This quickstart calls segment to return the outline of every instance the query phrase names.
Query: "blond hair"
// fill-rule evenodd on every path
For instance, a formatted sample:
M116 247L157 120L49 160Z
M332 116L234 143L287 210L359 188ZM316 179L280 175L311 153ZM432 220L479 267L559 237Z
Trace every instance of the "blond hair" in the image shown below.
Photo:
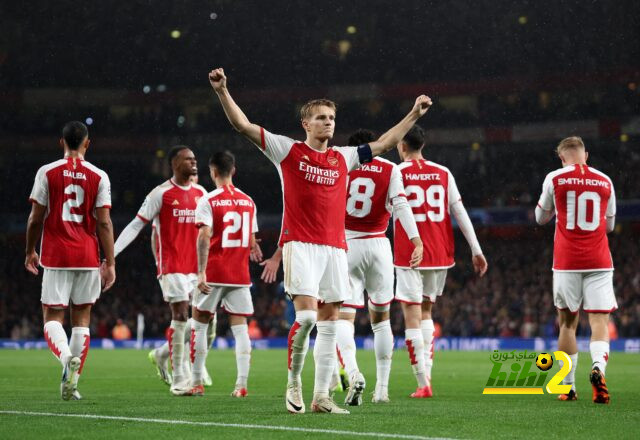
M300 115L302 120L310 118L313 114L313 110L321 106L325 106L331 108L335 113L337 109L336 105L332 100L324 99L316 99L309 101L302 106L300 110Z
M556 152L559 154L567 150L572 149L585 149L585 146L581 137L577 136L571 136L561 140L556 149Z

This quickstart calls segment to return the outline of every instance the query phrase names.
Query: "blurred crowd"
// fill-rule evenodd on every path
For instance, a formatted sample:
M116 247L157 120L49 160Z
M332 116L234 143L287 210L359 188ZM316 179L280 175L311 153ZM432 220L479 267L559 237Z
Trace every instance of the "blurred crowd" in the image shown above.
M555 337L557 333L556 314L552 299L552 252L553 228L524 227L514 228L479 229L479 239L489 262L489 272L480 280L472 273L470 253L462 237L457 236L456 266L449 271L445 292L434 307L434 320L441 336L540 337ZM96 337L113 337L116 326L126 325L135 336L138 314L142 313L145 319L145 337L162 337L170 320L169 309L162 299L149 246L149 232L147 229L117 260L118 279L111 291L104 293L94 309L92 320L92 334ZM39 299L41 277L35 278L23 269L21 249L23 244L18 238L2 236L1 245L9 251L0 260L0 338L38 338L42 336L42 322ZM612 316L612 325L619 337L640 337L640 273L637 263L640 259L640 250L637 245L638 225L623 225L609 237L616 270L614 282L619 309ZM253 337L285 337L294 316L292 304L283 293L281 270L278 282L268 285L258 280L262 268L252 263L251 272L253 281L252 294L256 313L250 320ZM403 335L403 322L400 307L396 303L392 307L392 324L395 335ZM356 321L356 335L371 334L367 313L359 310ZM230 336L227 318L224 313L219 313L218 335ZM268 239L261 244L267 257L275 248L275 241ZM589 329L584 313L577 334L587 337Z

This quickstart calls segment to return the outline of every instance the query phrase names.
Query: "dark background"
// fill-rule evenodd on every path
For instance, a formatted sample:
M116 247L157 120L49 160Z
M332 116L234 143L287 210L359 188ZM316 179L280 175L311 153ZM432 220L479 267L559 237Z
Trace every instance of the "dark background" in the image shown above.
M282 206L277 171L253 146L232 131L207 82L207 72L214 67L224 66L230 91L251 119L275 132L301 138L298 109L308 99L325 96L338 102L336 144L343 143L351 131L362 126L381 133L403 117L418 94L428 93L436 103L421 123L430 137L424 155L452 169L474 222L491 269L482 281L472 275L468 246L457 236L457 258L434 314L444 336L555 336L556 327L551 292L552 226L538 228L531 217L545 174L561 165L552 152L561 137L582 135L591 154L590 164L612 176L620 204L634 204L640 197L637 175L640 165L640 1L436 1L270 2L204 1L54 2L0 2L0 226L0 338L40 337L39 278L29 276L23 268L25 223L30 209L27 199L37 168L63 154L57 144L63 124L70 120L88 121L92 143L87 158L111 176L116 236L133 216L147 193L169 176L164 152L179 142L192 146L200 163L201 183L211 190L206 164L211 151L232 149L239 164L235 183L257 201L265 255L274 251ZM170 317L155 279L147 229L118 259L118 281L94 308L93 334L106 337L118 317L134 328L137 313L145 314L148 336L161 336ZM619 308L612 319L620 336L640 336L639 215L630 208L609 240L616 267L615 284ZM285 335L288 305L277 285L268 286L258 281L259 267L253 267L256 319L263 335ZM520 212L520 220L482 220L487 212ZM358 322L357 333L369 332L365 313ZM403 319L394 307L394 331L400 331ZM228 331L223 317L219 331ZM394 151L387 158L399 161Z

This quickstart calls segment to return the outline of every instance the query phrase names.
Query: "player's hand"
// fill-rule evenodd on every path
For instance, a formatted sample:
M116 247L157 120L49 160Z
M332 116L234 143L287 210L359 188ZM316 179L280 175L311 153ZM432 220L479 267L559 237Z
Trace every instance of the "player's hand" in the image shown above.
M479 277L483 277L485 274L488 268L488 264L484 256L485 255L480 254L479 255L473 256L472 261L475 273L479 275Z
M421 262L423 258L423 244L420 238L416 238L411 240L415 246L410 259L410 267L413 268L417 267Z
M412 112L416 113L420 117L424 115L429 109L433 105L431 98L425 95L419 95L416 99Z
M212 292L212 287L207 284L206 279L206 273L202 272L198 274L198 284L197 286L200 292L204 294L208 294Z
M263 254L261 249L258 243L262 240L260 239L254 239L251 244L250 257L250 261L258 263L262 261L263 257Z
M102 261L100 268L100 275L102 287L102 292L109 290L114 284L116 279L115 264L107 265L106 261Z
M213 89L217 92L222 90L226 88L226 83L227 79L222 68L218 68L210 71L208 77L211 85Z
M34 251L32 252L27 254L25 260L25 269L34 275L38 276L39 255Z
M263 271L261 275L261 279L266 283L272 283L276 281L277 273L280 263L280 259L273 257L260 263L260 265L264 267Z

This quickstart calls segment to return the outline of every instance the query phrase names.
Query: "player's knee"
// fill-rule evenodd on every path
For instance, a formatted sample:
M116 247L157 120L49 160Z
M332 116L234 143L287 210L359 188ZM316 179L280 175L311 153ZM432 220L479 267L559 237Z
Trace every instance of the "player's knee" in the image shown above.
M300 325L302 327L310 329L316 324L317 320L317 312L312 310L302 310L296 312L296 320Z

